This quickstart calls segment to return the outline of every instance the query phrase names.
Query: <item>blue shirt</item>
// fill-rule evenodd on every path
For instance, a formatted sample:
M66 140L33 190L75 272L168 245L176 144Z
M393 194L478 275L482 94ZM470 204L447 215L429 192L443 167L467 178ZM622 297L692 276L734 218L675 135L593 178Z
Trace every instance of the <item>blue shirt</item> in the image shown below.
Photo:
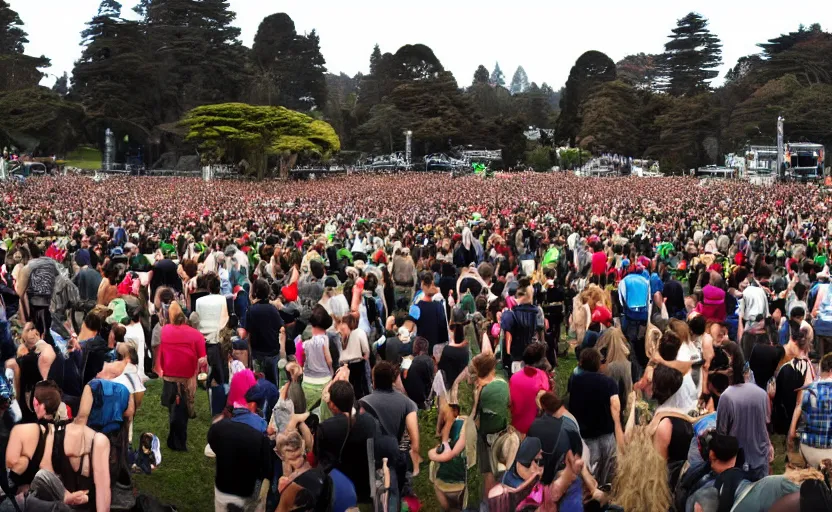
M233 408L231 420L232 421L248 425L261 433L265 433L267 426L266 421L258 415L244 408Z

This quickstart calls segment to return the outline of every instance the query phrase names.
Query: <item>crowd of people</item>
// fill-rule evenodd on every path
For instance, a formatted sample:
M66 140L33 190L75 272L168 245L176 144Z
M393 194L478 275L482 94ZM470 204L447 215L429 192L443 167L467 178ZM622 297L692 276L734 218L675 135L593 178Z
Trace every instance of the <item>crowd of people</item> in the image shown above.
M396 175L351 175L304 182L205 182L197 179L121 177L98 181L80 176L45 177L1 184L0 350L6 373L0 377L0 444L5 454L0 510L130 509L149 502L134 499L132 472L153 472L165 451L187 451L190 421L210 422L203 456L214 459L216 510L347 511L367 503L379 510L417 510L428 497L416 495L413 478L426 471L441 510L776 511L832 510L832 318L828 234L832 232L832 195L817 185L783 184L761 187L742 182L677 178L586 179L564 174L520 173L489 178L407 173ZM133 431L133 419L145 409L162 406L168 411L168 430L158 435ZM149 380L160 380L160 403L142 404ZM557 370L574 357L578 363L565 385L557 383ZM205 392L211 417L198 417L194 403ZM774 454L787 454L786 473L774 474ZM475 471L481 475L481 489L468 486Z

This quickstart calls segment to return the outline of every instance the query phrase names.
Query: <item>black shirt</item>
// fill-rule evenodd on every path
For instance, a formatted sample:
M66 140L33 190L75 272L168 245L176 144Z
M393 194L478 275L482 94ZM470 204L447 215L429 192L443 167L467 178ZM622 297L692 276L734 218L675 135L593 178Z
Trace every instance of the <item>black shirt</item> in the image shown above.
M443 305L439 302L419 300L416 305L420 311L420 316L418 321L416 322L418 335L427 338L431 351L436 344L448 343L448 329Z
M224 419L210 426L207 436L208 443L216 455L216 467L215 486L222 492L242 497L251 496L254 491L256 481L265 478L270 478L274 468L272 461L270 444L267 437L255 429L248 425L228 419Z
M246 329L249 334L249 340L252 351L259 354L274 355L278 354L280 349L279 344L279 333L284 324L282 319L276 307L269 302L252 304L247 310L245 322Z
M347 416L341 415L330 418L319 424L315 444L315 452L320 465L328 471L334 467L346 475L354 485L359 502L368 502L370 498L370 491L367 450L367 440L376 438L380 434L376 423L372 417L366 414L361 414L354 417L354 422L349 431L349 436L344 443L347 432Z
M420 409L424 409L426 401L430 391L433 379L433 362L432 358L424 354L414 357L403 384L409 398L415 402Z
M610 397L618 395L618 385L614 380L602 374L595 372L584 372L573 376L571 383L569 409L578 421L581 435L584 439L591 439L614 433L614 424L610 409Z
M753 371L755 382L761 389L766 389L768 382L774 374L778 364L785 354L785 349L780 345L772 345L757 344L753 346L749 361L749 368Z
M566 453L571 450L575 456L582 456L582 441L579 433L566 425L565 421L571 421L545 414L533 421L526 436L537 438L541 441L541 447L544 454L544 470L541 480L543 484L547 485L552 482L557 471L563 468Z
M457 378L467 366L469 362L469 350L468 346L454 346L448 345L443 349L437 370L444 371L445 385L446 389L450 389Z

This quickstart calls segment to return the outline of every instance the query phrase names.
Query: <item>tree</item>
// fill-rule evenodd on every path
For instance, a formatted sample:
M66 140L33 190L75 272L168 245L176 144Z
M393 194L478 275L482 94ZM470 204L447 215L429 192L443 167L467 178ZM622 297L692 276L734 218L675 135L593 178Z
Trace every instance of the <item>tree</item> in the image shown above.
M517 94L525 92L529 88L529 84L528 77L525 71L522 66L518 66L518 67L512 79L510 90L511 94Z
M4 113L3 122L0 126L0 135L4 145L14 145L34 154L47 154L62 153L75 147L83 136L82 124L84 116L82 108L77 104L66 100L56 93L45 87L36 86L31 88L14 90L0 93L0 108Z
M482 65L479 65L477 69L474 74L472 85L481 84L488 84L490 78L488 70Z
M693 95L709 90L709 82L718 76L717 68L721 63L721 45L718 38L709 31L707 19L696 13L692 12L677 22L677 26L669 37L670 41L665 44L665 51L662 57L663 90L675 96Z
M146 42L140 23L121 19L121 5L113 0L103 0L98 11L81 34L83 49L81 56L74 66L72 77L72 98L82 104L91 123L92 132L102 132L105 127L121 132L125 132L140 140L147 140L154 125L151 102L154 98L148 93L145 73L147 69L144 50Z
M659 74L659 70L658 63L659 59L656 55L639 53L634 55L629 55L616 63L617 78L639 90L654 91L657 87L657 81Z
M437 77L444 69L441 63L435 55L431 48L422 44L402 46L393 56L394 74L394 78L398 80L424 80Z
M254 90L252 99L255 103L268 105L277 104L299 110L311 110L317 107L322 109L326 102L325 61L320 51L319 37L314 30L307 35L297 35L293 20L286 13L276 13L263 19L255 36L252 49L259 86Z
M69 80L68 75L65 71L62 76L58 78L51 88L52 91L56 93L62 97L66 97L69 93Z
M340 150L340 140L329 124L304 114L281 107L269 106L256 106L239 103L227 103L197 107L188 112L180 123L188 129L186 140L198 143L205 160L230 162L235 163L243 159L247 160L259 180L266 176L269 156L278 156L280 176L286 179L290 167L299 155L312 155L325 159Z
M379 44L376 44L371 55L370 62L370 73L372 74L377 72L379 64L382 58L382 55Z
M562 95L560 99L560 114L558 118L556 130L558 139L562 141L567 141L570 145L574 145L581 124L580 111L583 102L594 87L602 83L616 79L616 68L614 63L606 54L596 51L588 51L581 55L571 69Z
M613 152L625 155L633 155L637 151L639 136L636 120L639 112L640 104L636 91L634 87L619 80L604 83L596 87L583 104L581 116L582 122L579 134L580 146L595 152Z
M719 113L712 96L706 93L697 95L673 98L667 111L656 118L656 124L660 131L660 135L647 150L647 154L660 160L662 171L682 171L708 164L715 164L717 151L709 155L709 140L718 132Z
M812 38L823 32L820 25L816 23L811 25L808 29L801 24L796 32L791 32L787 34L782 34L775 38L770 39L765 43L761 43L756 45L762 49L763 57L767 59L772 57L777 54L788 50L797 44L803 42Z
M498 86L504 86L505 84L504 75L500 67L498 62L496 62L495 67L490 76L490 81L491 85Z
M24 54L24 45L28 43L27 34L22 28L23 23L17 12L11 9L6 1L0 0L0 91L4 91L29 88L36 86L44 75L39 69L49 67L50 63L46 57L32 57Z

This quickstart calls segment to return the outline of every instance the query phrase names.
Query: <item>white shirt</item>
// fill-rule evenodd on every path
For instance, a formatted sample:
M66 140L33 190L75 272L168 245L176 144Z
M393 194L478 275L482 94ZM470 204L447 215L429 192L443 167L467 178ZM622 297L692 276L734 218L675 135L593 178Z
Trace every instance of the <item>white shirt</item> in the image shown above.
M111 380L121 384L127 388L131 395L137 393L146 391L146 388L139 377L137 372L138 370L137 366L133 364L128 364L125 368L124 372L119 376Z
M148 378L145 373L144 364L146 345L145 334L141 323L127 325L126 329L125 340L134 342L136 345L138 357L139 360L137 365L138 369L138 374L143 383L148 380Z
M220 329L225 326L220 325L222 316L223 307L226 307L226 300L224 296L216 294L212 294L199 298L196 302L195 307L200 319L200 331L205 337L207 343L217 343L217 335Z
M352 331L349 337L347 348L342 350L339 360L345 362L363 358L365 354L369 355L369 347L367 335L365 331L359 328Z

